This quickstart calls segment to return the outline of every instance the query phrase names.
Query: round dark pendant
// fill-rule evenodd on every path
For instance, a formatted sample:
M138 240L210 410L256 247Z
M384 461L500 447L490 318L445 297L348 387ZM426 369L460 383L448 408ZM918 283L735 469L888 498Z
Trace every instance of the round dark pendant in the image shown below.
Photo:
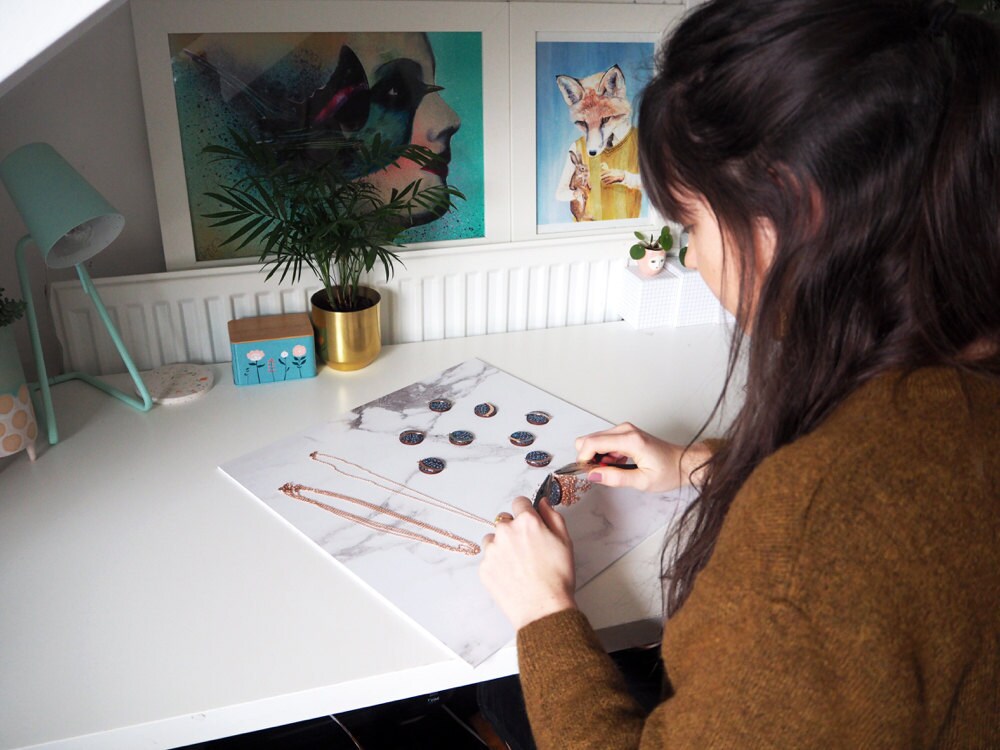
M446 464L444 460L436 457L428 457L420 461L418 465L421 472L428 474L437 474L444 470Z
M453 405L452 401L442 398L429 401L429 407L432 411L439 412L445 412L451 409Z
M449 433L449 440L452 444L460 446L468 445L474 441L475 437L473 433L467 430L457 430Z
M551 415L543 411L531 411L525 415L528 423L534 425L546 425L551 419Z
M414 446L422 443L425 437L425 432L418 430L406 430L399 434L399 438L400 442L406 445Z
M510 435L509 439L512 444L519 447L525 447L530 445L534 442L535 438L533 433L526 431L516 431Z
M530 465L536 467L543 467L548 465L552 459L552 455L546 451L535 450L527 453L524 460Z
M562 498L562 486L558 478L553 477L553 481L550 482L548 486L548 500L550 505L554 507L560 505Z
M477 416L486 418L493 417L498 411L497 407L493 404L488 402L485 402L474 406L474 412Z

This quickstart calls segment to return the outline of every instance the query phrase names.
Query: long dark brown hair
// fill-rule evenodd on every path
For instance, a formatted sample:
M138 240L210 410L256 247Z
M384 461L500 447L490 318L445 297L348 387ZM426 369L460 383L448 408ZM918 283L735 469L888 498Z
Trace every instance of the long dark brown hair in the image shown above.
M711 555L728 509L744 481L767 456L817 427L852 391L879 373L943 364L1000 375L1000 36L991 23L928 0L713 0L690 13L658 52L656 75L642 94L639 112L640 170L652 203L665 216L685 224L693 196L704 196L723 231L726 261L738 265L740 290L726 387L744 356L746 377L743 406L707 467L703 489L678 526L678 552L665 558L666 612L676 613ZM762 273L753 258L755 229L764 218L773 225L776 244L770 266ZM968 358L969 347L986 342L987 357Z

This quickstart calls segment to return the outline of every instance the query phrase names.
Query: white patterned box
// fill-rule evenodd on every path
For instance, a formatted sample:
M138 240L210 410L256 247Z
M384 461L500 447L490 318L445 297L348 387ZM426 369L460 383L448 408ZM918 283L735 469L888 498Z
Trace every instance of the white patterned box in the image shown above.
M697 271L684 268L675 257L669 257L663 272L653 277L644 277L639 274L637 266L631 265L623 267L619 301L619 315L634 328L641 329L662 326L683 326L722 322L722 307Z

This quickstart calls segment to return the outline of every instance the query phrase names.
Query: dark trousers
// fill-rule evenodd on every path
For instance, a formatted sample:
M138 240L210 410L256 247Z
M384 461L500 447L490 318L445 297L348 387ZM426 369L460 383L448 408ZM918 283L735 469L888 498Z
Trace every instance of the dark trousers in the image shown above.
M477 684L477 699L480 712L512 750L536 750L525 708L519 679L517 675ZM643 649L628 649L610 654L622 673L628 690L640 705L649 713L661 700L663 673L659 650L655 647Z

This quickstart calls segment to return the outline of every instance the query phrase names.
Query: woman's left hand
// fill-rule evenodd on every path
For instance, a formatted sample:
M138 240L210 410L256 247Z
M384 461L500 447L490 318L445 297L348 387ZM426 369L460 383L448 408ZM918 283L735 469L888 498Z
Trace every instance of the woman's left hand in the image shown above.
M540 502L537 512L526 497L517 497L513 503L513 519L497 520L496 532L483 538L483 558L479 570L481 579L489 592L516 629L555 612L575 607L575 578L572 543L561 515L545 502Z

